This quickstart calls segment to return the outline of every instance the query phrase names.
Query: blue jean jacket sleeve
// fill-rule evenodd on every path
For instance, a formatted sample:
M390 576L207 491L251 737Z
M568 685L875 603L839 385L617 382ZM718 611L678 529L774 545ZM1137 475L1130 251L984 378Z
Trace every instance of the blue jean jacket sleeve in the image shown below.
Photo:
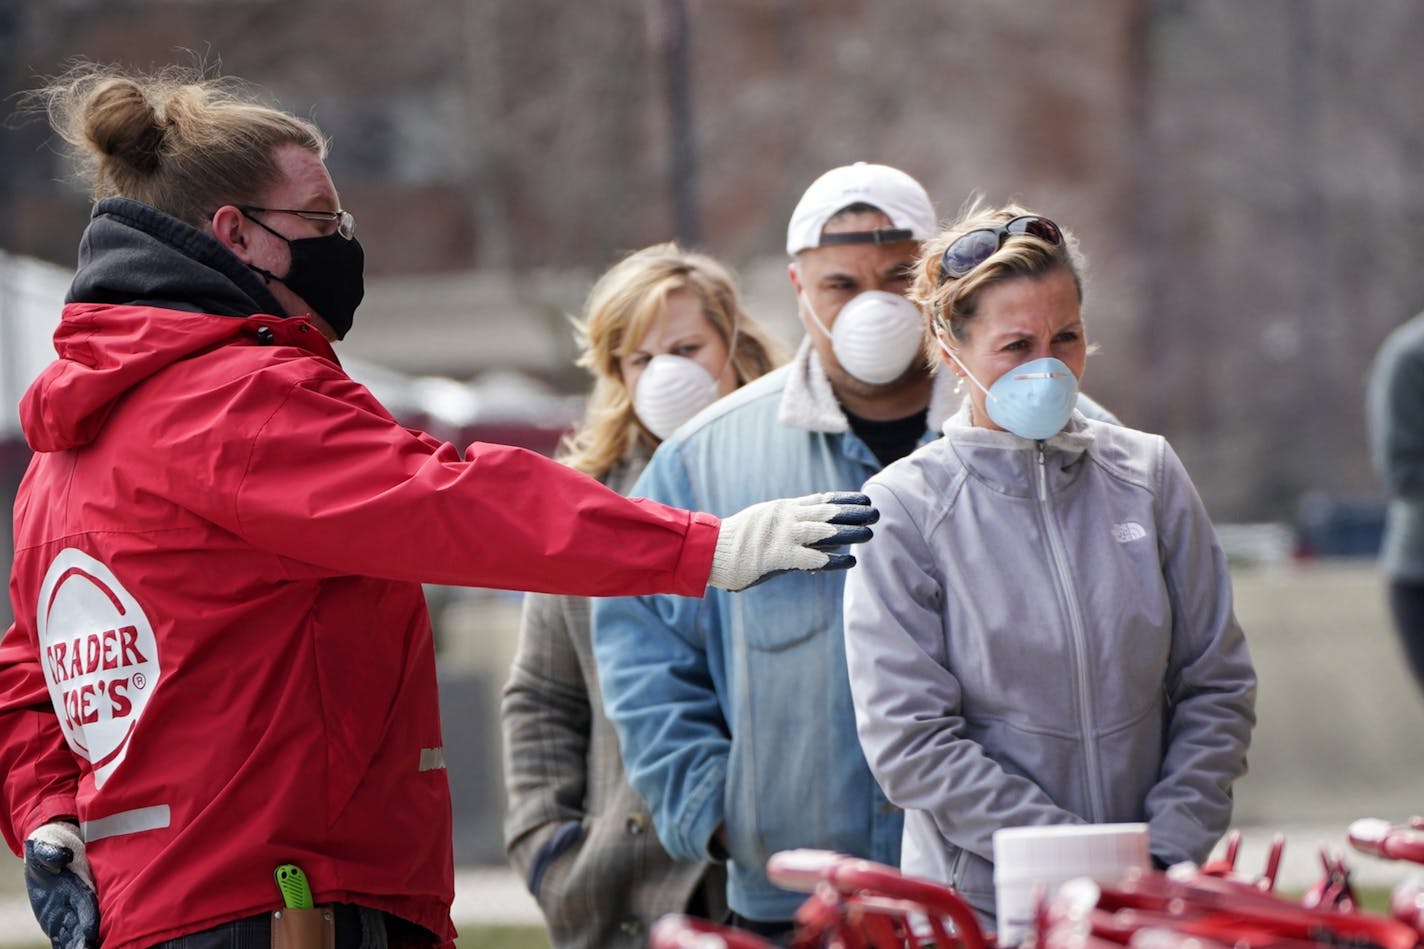
M716 601L669 596L648 596L596 600L593 609L594 650L607 715L615 727L630 782L649 805L662 844L675 859L709 859L709 838L724 819L724 794L730 741L708 652L707 613L716 608ZM650 464L630 494L696 509L698 505L679 464L661 451Z

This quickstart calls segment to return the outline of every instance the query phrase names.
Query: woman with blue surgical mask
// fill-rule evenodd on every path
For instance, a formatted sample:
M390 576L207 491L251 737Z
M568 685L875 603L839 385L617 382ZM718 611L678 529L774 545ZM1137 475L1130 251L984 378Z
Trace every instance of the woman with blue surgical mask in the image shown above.
M533 594L525 598L518 648L501 709L508 807L504 835L508 856L541 907L553 947L630 947L643 945L647 929L660 915L677 912L719 919L725 911L726 876L720 864L672 860L661 847L647 807L626 780L613 727L606 718L592 655L587 598ZM596 380L582 422L560 448L561 460L627 494L658 444L710 402L768 371L781 360L778 346L743 309L732 273L715 260L668 243L633 252L603 275L591 290L578 331L582 352L578 361Z
M858 733L870 766L890 799L906 810L902 869L954 886L1010 946L1024 931L1026 920L995 918L994 833L1001 828L1046 824L1146 823L1151 860L1158 866L1204 859L1232 818L1231 783L1243 774L1254 715L1255 678L1243 634L1233 615L1230 577L1209 518L1181 462L1162 437L1086 418L1073 407L1090 348L1082 308L1083 263L1072 235L1048 218L1017 206L989 210L975 205L944 233L925 243L909 295L928 319L930 357L967 385L967 396L938 439L869 480L864 489L883 516L846 582L846 648Z

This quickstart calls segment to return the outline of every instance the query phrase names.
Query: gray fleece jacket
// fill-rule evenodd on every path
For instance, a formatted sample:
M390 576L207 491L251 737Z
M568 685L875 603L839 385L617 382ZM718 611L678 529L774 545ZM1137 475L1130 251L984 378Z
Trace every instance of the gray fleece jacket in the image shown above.
M871 768L890 800L906 809L902 869L952 884L987 918L993 915L992 833L1003 826L1147 821L1152 855L1159 862L1202 861L1231 819L1233 782L1245 772L1256 682L1243 634L1234 617L1228 568L1205 509L1178 458L1163 438L1074 416L1064 431L1043 443L971 426L965 409L944 423L945 435L870 479L865 489L883 516L845 584L845 636L858 733Z

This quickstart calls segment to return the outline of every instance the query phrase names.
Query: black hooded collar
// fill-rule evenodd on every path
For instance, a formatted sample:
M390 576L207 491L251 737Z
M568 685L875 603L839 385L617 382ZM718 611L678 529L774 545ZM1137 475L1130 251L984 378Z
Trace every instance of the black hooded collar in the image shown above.
M281 316L285 313L260 276L211 236L151 206L127 198L111 197L97 202L80 243L78 270L65 300L70 303L140 304L221 315L243 317L261 313Z

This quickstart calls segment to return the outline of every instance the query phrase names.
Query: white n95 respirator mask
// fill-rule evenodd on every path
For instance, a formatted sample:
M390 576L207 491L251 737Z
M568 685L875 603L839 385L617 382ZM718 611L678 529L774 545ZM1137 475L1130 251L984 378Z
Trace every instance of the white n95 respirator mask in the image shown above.
M923 351L925 324L918 309L903 296L885 291L872 290L859 293L842 307L832 328L828 330L804 295L805 305L816 327L831 340L833 353L843 369L853 377L869 384L884 384L899 378Z
M633 408L640 421L660 440L667 438L681 425L718 398L718 383L708 371L692 359L672 354L659 354L650 359L637 381L633 397Z

